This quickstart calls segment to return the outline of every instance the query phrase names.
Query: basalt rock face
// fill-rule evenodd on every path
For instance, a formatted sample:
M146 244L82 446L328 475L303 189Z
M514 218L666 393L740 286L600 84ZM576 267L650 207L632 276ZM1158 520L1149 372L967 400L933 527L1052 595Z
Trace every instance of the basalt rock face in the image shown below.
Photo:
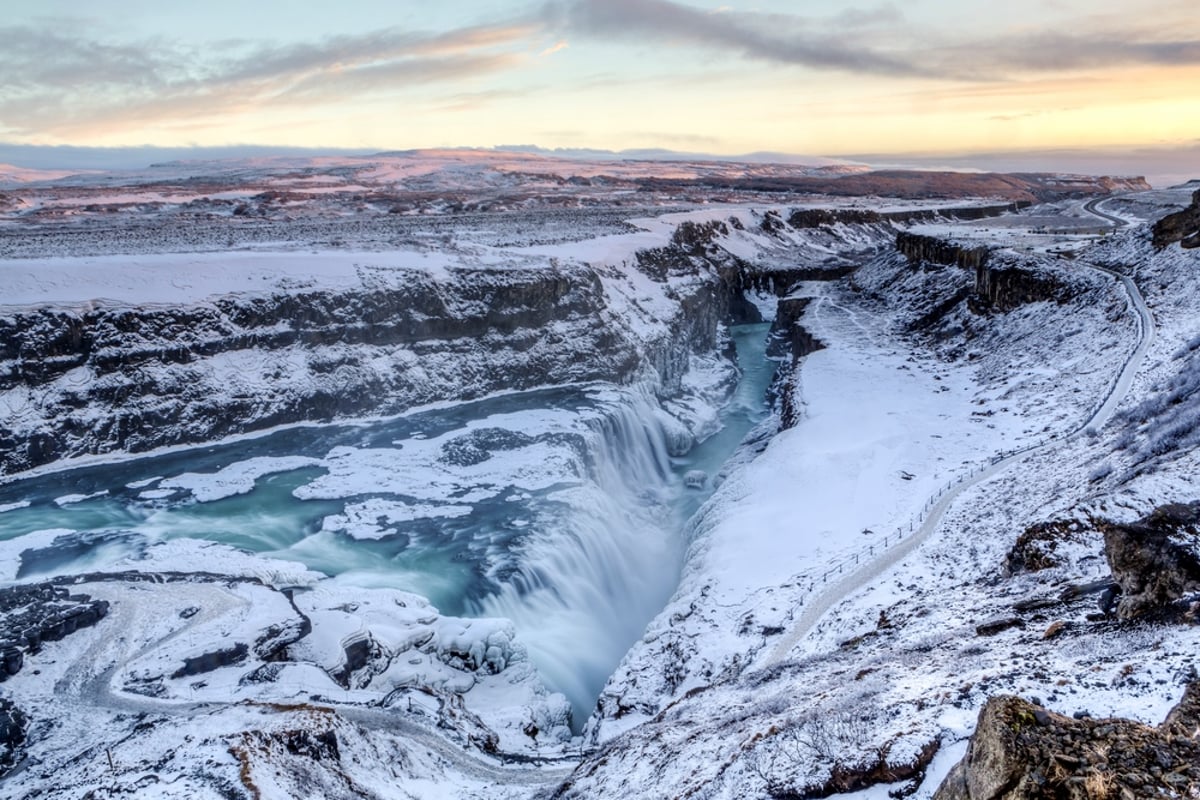
M678 305L671 319L653 320L650 334L635 329L626 314L610 311L611 298L599 273L586 265L501 269L456 269L441 277L417 270L396 270L359 288L285 291L227 296L192 305L131 307L95 302L86 307L21 310L0 319L0 401L13 412L0 417L0 476L81 454L146 451L160 446L195 443L299 421L324 421L355 415L396 413L419 404L555 383L600 380L626 382L655 368L665 393L677 388L691 353L716 347L720 322L729 316L733 295L738 292L736 274L702 271L689 261L685 277L664 290Z
M7 699L0 697L0 779L4 776L18 760L21 747L26 739L28 723L28 718L21 710Z
M902 231L897 234L896 249L908 259L909 263L915 267L930 264L959 267L967 270L978 269L987 264L989 249L985 247L968 248L959 244L927 236Z
M93 599L85 595L73 595L64 587L49 583L17 585L0 589L0 684L16 674L25 666L25 654L39 652L44 642L58 641L82 629L96 625L108 614L109 605L106 601ZM19 759L28 732L29 718L24 711L6 698L0 696L0 779L14 766Z
M769 334L766 355L774 359L787 359L792 363L809 354L824 349L825 345L800 324L801 318L811 303L812 298L789 298L780 301L777 305L777 313Z
M766 353L767 357L781 362L768 391L767 398L769 403L779 411L781 429L793 428L800 420L800 410L797 400L796 383L797 375L796 364L800 359L825 347L824 343L811 334L799 321L811 303L812 298L786 298L778 302L776 316L769 333Z
M1164 217L1154 224L1152 231L1154 247L1161 249L1178 242L1183 248L1200 248L1200 189L1194 193L1191 205L1179 212Z
M1101 798L1187 797L1200 786L1200 688L1194 683L1188 689L1183 700L1158 729L1122 719L1073 719L1053 713L1017 697L1003 696L990 699L981 712L965 758L950 773L934 795L934 800L1049 800Z
M1036 264L1000 263L1000 259L994 259L989 263L980 264L975 270L974 295L969 307L978 313L1005 312L1029 303L1046 301L1065 304L1071 297L1071 291L1052 274L1038 268Z
M924 269L946 267L955 267L974 273L974 284L970 293L954 298L952 304L968 298L970 309L977 313L1006 312L1025 304L1039 301L1066 302L1072 297L1071 290L1053 274L1032 260L1022 261L1012 256L994 253L986 247L970 247L954 242L907 232L899 232L896 239L896 250L906 258L912 267ZM940 318L946 309L931 309L932 318Z
M17 585L0 589L0 683L17 673L24 664L24 654L39 651L44 642L60 640L80 629L95 625L108 614L109 605L106 601L93 599L85 595L71 595L66 588L49 583Z
M857 265L849 266L834 266L800 267L768 269L757 268L752 271L747 270L740 273L740 288L744 291L751 291L783 298L790 294L798 283L809 281L833 281L849 275L857 270Z
M1113 576L1122 591L1117 609L1120 618L1134 618L1168 606L1190 592L1200 591L1200 503L1167 505L1157 509L1144 519L1131 524L1101 523L1100 528L1104 535L1105 551Z

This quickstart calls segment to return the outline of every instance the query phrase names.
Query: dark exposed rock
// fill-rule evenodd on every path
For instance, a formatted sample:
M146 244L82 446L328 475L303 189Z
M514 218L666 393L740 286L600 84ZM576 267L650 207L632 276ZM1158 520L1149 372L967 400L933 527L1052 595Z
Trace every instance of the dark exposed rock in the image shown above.
M788 359L793 363L803 357L825 348L824 344L805 329L799 322L811 302L811 298L791 298L778 301L776 316L769 333L766 354L768 358Z
M902 796L915 790L924 778L925 772L940 748L940 742L936 739L924 745L911 762L893 763L889 761L889 748L884 748L862 764L851 766L839 762L834 764L829 779L822 783L808 786L798 791L772 791L772 798L795 800L818 800L836 795L857 792L875 786L911 781L912 785L907 792L901 789L901 794L892 796Z
M849 209L843 210L817 209L798 209L792 211L788 218L788 223L795 228L813 228L831 225L838 223L851 224L878 224L883 222L884 218L880 213L870 210Z
M926 221L931 222L949 220L974 221L998 217L1030 207L1033 203L1027 200L1019 200L1000 205L911 210L882 213L883 217L888 220L908 223Z
M1048 271L1038 269L1035 265L1007 264L1002 265L984 262L976 267L974 293L969 306L975 313L1004 312L1029 303L1045 301L1065 304L1071 297L1071 290Z
M802 266L782 268L757 268L744 270L740 276L740 286L745 291L754 291L783 298L790 294L797 284L806 281L827 281L836 280L851 274L858 269L858 265L823 265L819 266Z
M938 306L932 308L912 327L919 328L934 324L964 299L968 300L968 307L977 314L1009 311L1024 304L1042 301L1065 303L1073 297L1073 290L1050 271L1031 261L1022 261L1005 254L996 255L987 247L972 247L932 237L902 231L897 234L895 248L915 268L956 267L974 274L974 283L969 291L960 291Z
M287 796L326 797L375 797L375 793L365 793L351 778L341 760L342 753L337 728L343 724L331 710L312 706L271 706L271 710L292 717L285 723L297 726L244 731L232 739L228 750L240 765L240 775L244 790L254 797L263 796L259 785L260 773L272 776L272 783Z
M1194 683L1160 728L1152 728L1126 719L1069 719L1014 696L992 697L981 712L965 758L953 769L934 795L935 800L1032 800L1174 796L1187 796L1188 787L1200 786L1200 739L1188 727L1197 721L1198 689Z
M29 720L22 710L5 698L0 697L0 779L13 767L19 757L20 749L25 742Z
M44 642L60 640L82 628L93 626L107 615L109 607L108 601L92 599L85 595L71 595L67 589L49 583L9 586L0 590L0 670L0 682L17 673L25 663L25 654L39 651Z
M1162 726L1163 730L1176 736L1193 739L1200 739L1200 682L1194 679L1188 686L1182 699L1172 710L1168 715Z
M374 639L369 635L351 640L343 645L345 662L341 669L331 675L339 684L349 688L351 679L354 673L366 667L370 661L373 651L377 646Z
M500 428L480 428L446 442L442 447L442 453L440 460L448 464L460 466L469 466L481 463L491 458L493 452L517 449L533 443L534 439L524 434Z
M769 332L766 353L768 358L779 359L781 363L768 390L767 401L779 410L781 429L793 428L799 420L800 411L796 404L795 377L795 364L802 358L822 349L826 346L799 323L800 319L811 302L811 298L789 298L778 301L776 317Z
M1006 617L981 623L976 626L976 633L980 636L993 636L1005 630L1016 627L1024 627L1025 623L1020 617Z
M1190 592L1200 591L1200 503L1163 505L1143 519L1130 524L1103 522L1099 526L1104 536L1105 552L1114 578L1120 587L1121 595L1117 608L1119 617L1126 619L1136 617L1171 604Z
M199 675L224 667L240 663L246 660L249 654L249 646L245 643L237 643L229 647L218 649L193 657L185 658L183 666L169 676L174 679Z
M672 243L682 248L693 255L706 255L718 237L729 235L729 229L726 223L720 220L711 220L707 222L698 222L686 220L677 227L672 236Z
M901 231L896 236L896 249L908 259L909 263L915 267L928 264L959 267L963 269L973 270L985 265L989 256L989 249L985 247L968 248L962 245L928 236Z
M1200 189L1193 194L1191 205L1179 212L1163 217L1154 224L1152 232L1154 246L1161 249L1178 242L1184 248L1200 248Z
M1014 545L1006 555L1003 566L1005 573L1010 575L1022 572L1034 572L1057 566L1061 563L1055 554L1060 543L1076 539L1087 527L1079 520L1057 520L1028 526L1018 537Z

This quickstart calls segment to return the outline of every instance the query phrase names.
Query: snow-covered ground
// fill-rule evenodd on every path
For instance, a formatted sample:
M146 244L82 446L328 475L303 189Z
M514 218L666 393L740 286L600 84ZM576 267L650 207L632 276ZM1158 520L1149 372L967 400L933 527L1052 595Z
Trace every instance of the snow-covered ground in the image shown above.
M1197 657L1195 627L1096 621L1092 598L1060 599L1064 588L1107 575L1100 536L1087 522L1089 514L1134 520L1161 504L1196 499L1195 452L1173 418L1162 421L1183 449L1168 449L1148 470L1129 470L1128 412L1186 367L1196 333L1193 281L1200 260L1176 247L1156 254L1138 228L1084 257L1133 269L1156 317L1155 336L1126 397L1103 428L1049 443L957 496L926 543L891 562L870 545L876 516L896 525L895 495L916 506L904 510L917 517L930 491L928 472L963 467L964 451L983 457L1072 430L1085 422L1109 392L1140 336L1139 320L1117 283L1091 272L1081 295L1064 305L1043 302L982 318L958 311L927 336L899 334L942 290L950 267L924 274L882 259L811 303L803 322L828 348L805 358L795 380L804 413L798 426L775 437L760 457L737 470L700 516L681 590L609 683L593 733L605 746L575 773L565 797L654 794L636 787L669 784L675 792L728 798L819 791L834 764L869 769L877 756L894 766L913 762L925 747L940 747L915 795L927 798L959 757L984 699L1005 692L1035 698L1060 712L1132 717L1156 725L1179 698ZM1004 574L1005 555L1028 525L1063 519L1081 523L1058 550L1059 566L1037 573ZM786 634L822 585L858 570L872 578L848 585L808 635L794 642ZM975 627L1002 618L1017 623L987 637ZM888 429L900 431L899 461L885 445ZM911 497L894 490L898 476L915 487ZM913 371L899 380L887 374L899 366ZM883 797L881 787L860 792L862 797ZM1038 600L1032 613L1013 605ZM1106 458L1115 468L1096 471Z
M915 796L928 797L961 754L985 699L1006 692L1036 697L1059 712L1130 716L1156 724L1179 696L1199 644L1195 626L1123 623L1091 617L1093 598L1059 599L1064 588L1108 574L1091 515L1130 520L1163 503L1197 499L1190 403L1155 402L1191 385L1200 256L1177 247L1155 253L1144 227L1110 234L1087 250L1109 215L1135 222L1186 200L1184 192L1109 200L1090 211L1081 200L978 223L921 223L914 232L1013 248L996 262L1027 267L1065 287L1063 297L1020 303L1006 312L965 307L974 275L954 266L911 265L894 252L869 256L881 232L854 225L768 233L763 208L729 206L633 220L631 229L596 229L575 242L460 241L456 246L328 253L156 255L0 262L8 305L77 307L102 297L135 304L362 281L363 268L451 269L465 259L493 270L569 259L598 269L612 314L636 321L644 338L662 330L672 313L672 288L635 269L636 251L668 246L681 223L724 225L706 246L766 269L867 262L849 279L802 284L789 299L809 303L799 323L826 347L803 358L781 387L799 412L797 425L767 437L762 429L720 476L720 487L686 526L688 550L677 591L611 676L583 736L570 739L564 699L544 690L510 621L442 616L414 593L328 581L297 564L190 539L167 540L118 566L148 572L202 571L229 577L124 582L91 577L70 588L111 602L111 618L47 647L4 685L5 696L31 711L69 702L78 713L31 727L29 758L0 788L63 797L83 787L155 797L227 796L526 797L543 790L564 797L750 797L814 791L839 764L931 762ZM384 460L370 448L342 448L320 458L256 459L216 473L174 474L130 487L151 504L186 490L199 501L236 496L272 471L317 466L327 471L300 490L316 497L347 497L364 479L381 491L400 480L410 500L356 500L325 524L368 542L396 523L458 516L478 498L433 463L444 442L434 437ZM1091 261L1133 275L1153 313L1155 336L1115 415L1097 430L1076 433L1112 392L1123 367L1146 333L1123 286ZM1058 549L1059 564L1036 573L1005 574L1004 557L1027 526L1057 519L1081 523ZM481 461L471 486L502 485L519 472L525 492L552 489L555 450L530 444L499 478ZM1009 452L1041 445L948 499L919 548L901 549L944 492ZM2 550L4 570L15 578L24 551L47 546L64 532L48 528ZM213 642L245 644L225 665L190 675L180 664L215 656ZM697 431L711 431L711 413L695 402L676 407ZM687 381L719 384L716 364L696 362ZM420 467L431 479L414 495L404 472ZM985 636L976 626L1002 618L1020 622ZM816 603L829 610L801 631L795 628ZM1035 255L1065 248L1081 251L1075 260ZM87 503L88 493L62 494L63 504ZM860 797L881 797L892 786L866 789ZM16 500L0 513L29 513Z

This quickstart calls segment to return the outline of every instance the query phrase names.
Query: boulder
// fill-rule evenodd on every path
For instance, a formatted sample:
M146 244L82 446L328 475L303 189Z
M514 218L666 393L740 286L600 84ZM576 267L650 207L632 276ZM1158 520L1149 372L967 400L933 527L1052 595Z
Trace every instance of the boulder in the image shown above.
M1200 503L1163 505L1144 519L1130 524L1101 523L1100 528L1104 536L1105 552L1114 578L1122 592L1116 609L1120 618L1130 619L1167 606L1191 592L1200 591Z
M1200 248L1200 189L1193 194L1191 205L1179 212L1163 217L1154 224L1152 233L1154 246L1161 249L1178 242L1184 248Z
M965 758L951 771L936 792L933 800L1032 800L1180 796L1180 789L1200 786L1200 739L1190 727L1200 721L1200 683L1193 682L1162 726L1153 728L1131 720L1064 717L1018 697L1002 696L990 699L982 709Z

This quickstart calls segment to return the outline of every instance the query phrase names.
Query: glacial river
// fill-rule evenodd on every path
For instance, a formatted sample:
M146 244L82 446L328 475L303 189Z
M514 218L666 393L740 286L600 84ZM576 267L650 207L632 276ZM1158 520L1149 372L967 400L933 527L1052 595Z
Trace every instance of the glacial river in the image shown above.
M721 429L682 456L670 456L673 425L651 397L635 389L610 386L567 387L510 394L370 423L293 427L256 438L76 468L0 485L0 538L20 580L92 570L137 568L137 558L160 541L185 538L214 542L273 558L296 561L348 585L399 588L428 597L444 615L509 617L548 685L569 697L578 723L588 716L608 675L673 592L680 571L684 524L714 489L711 479L699 484L697 471L713 477L746 434L768 414L763 398L775 366L763 357L767 324L733 327L732 332L744 373L731 402L720 411Z

